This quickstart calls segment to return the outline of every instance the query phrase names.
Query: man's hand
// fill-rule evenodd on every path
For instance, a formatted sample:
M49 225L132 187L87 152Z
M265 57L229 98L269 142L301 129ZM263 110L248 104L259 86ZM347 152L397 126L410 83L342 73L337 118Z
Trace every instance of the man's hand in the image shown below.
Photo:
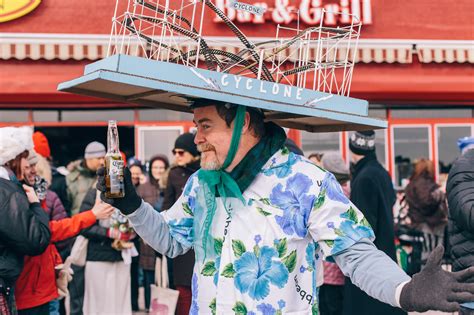
M141 198L137 194L133 185L131 178L131 173L127 167L124 168L124 184L125 196L122 198L118 198L110 199L105 197L106 186L105 175L105 169L106 168L102 167L97 170L98 179L96 187L101 192L100 195L101 200L108 204L109 204L118 209L124 214L128 215L134 212L141 204Z
M434 250L428 258L426 266L418 273L413 276L412 280L403 287L400 297L400 306L406 311L424 312L430 310L437 310L447 312L454 312L459 310L461 303L474 301L474 283L466 283L465 281L474 276L474 266L459 272L452 272L444 271L441 267L441 261L443 256L444 250L443 246L439 245Z
M38 203L39 201L39 199L33 187L28 186L24 184L22 186L27 196L28 200L30 204L34 203Z

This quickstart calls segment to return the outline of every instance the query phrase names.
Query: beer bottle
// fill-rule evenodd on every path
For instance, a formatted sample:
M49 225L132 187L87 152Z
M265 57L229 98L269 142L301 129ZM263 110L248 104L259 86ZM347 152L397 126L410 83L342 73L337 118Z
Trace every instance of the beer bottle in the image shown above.
M125 193L124 188L124 162L120 153L119 148L119 141L117 123L115 120L109 120L108 125L108 136L107 141L108 149L105 157L106 177L105 175L106 183L106 189L105 196L108 198L120 198L124 197Z

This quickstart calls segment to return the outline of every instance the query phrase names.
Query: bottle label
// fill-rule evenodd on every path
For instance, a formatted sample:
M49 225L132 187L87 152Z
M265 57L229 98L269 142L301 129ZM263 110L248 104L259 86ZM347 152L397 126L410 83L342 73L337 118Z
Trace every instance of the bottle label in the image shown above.
M109 174L111 176L123 176L123 170L124 164L123 160L112 160L110 161Z
M109 168L110 186L110 191L112 194L119 193L124 190L123 177L123 173L124 161L122 160L112 160L111 159Z

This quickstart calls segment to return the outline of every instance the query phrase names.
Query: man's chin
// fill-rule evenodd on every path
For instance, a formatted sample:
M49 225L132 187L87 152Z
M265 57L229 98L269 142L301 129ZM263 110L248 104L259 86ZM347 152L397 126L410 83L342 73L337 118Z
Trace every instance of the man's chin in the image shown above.
M201 160L201 162L200 164L202 169L207 170L216 170L220 169L221 165L218 162L214 161L209 161Z

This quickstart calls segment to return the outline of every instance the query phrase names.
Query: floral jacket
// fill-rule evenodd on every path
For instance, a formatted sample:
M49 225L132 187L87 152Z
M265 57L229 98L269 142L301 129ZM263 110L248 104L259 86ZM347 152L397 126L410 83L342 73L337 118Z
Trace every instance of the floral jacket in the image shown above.
M348 199L332 174L314 165L306 159L284 149L275 153L249 187L243 194L246 204L232 198L225 199L230 216L224 208L223 201L219 197L211 231L215 246L207 251L205 259L197 256L192 281L192 304L190 314L317 314L316 266L322 265L317 261L337 254L363 238L373 239L374 233L361 213ZM195 173L188 181L182 195L171 209L162 213L175 246L181 248L181 253L193 246L200 246L194 239L195 232L193 226L194 216L206 210L198 201L199 194L204 192Z

